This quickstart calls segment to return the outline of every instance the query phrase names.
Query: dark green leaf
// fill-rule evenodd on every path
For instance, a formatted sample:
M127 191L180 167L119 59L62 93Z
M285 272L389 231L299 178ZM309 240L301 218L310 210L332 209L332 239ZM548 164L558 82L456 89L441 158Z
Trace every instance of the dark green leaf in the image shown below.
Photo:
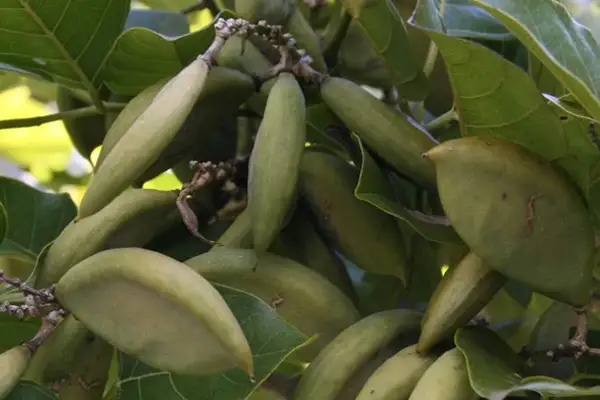
M572 19L564 7L559 2L552 0L525 1L519 0L471 0L476 4L482 7L503 22L508 29L563 83L596 120L600 120L600 69L596 68L597 62L600 57L600 47L589 30Z
M548 94L555 96L560 96L567 94L564 87L555 75L549 70L540 61L533 53L529 52L528 61L528 71L531 78L536 84L539 91Z
M87 91L97 104L98 100L97 90L102 82L101 71L106 57L123 26L130 6L130 0L96 0L92 3L85 1L54 0L50 3L40 0L0 0L3 17L0 22L2 37L0 43L0 60L16 67L45 76L62 85Z
M190 32L189 22L186 16L178 12L162 10L132 9L127 18L124 28L126 30L135 27L143 27L151 30L165 36L172 37L181 36Z
M410 260L410 284L408 290L408 299L414 303L427 303L441 280L442 277L438 254L440 249L440 244L431 242L419 235L413 235L412 242Z
M394 199L390 185L382 174L379 168L357 136L353 133L353 138L358 144L360 151L355 160L356 164L361 166L359 181L355 190L356 197L401 220L425 238L435 242L450 242L461 243L460 239L456 233L445 219L446 218L427 215L414 210L408 209Z
M3 332L0 336L0 353L1 353L21 343L34 337L38 330L41 322L39 318L33 318L25 320L21 320L5 313L0 313L0 332ZM3 299L0 295L0 301Z
M500 40L507 40L513 37L511 33L503 26L501 22L484 10L474 5L468 0L444 0L443 12L439 11L443 0L420 0L417 5L412 22L429 29L444 33L451 36L463 37L479 39Z
M307 137L309 142L327 147L337 154L342 155L346 154L346 149L337 138L333 137L331 132L328 130L332 127L343 127L343 124L331 110L323 103L318 104L307 107L306 126L307 124Z
M40 385L36 383L29 381L20 381L18 384L8 396L5 400L59 400L57 395L52 391L48 388Z
M214 28L211 24L198 31L174 38L167 38L146 28L134 27L123 32L117 41L107 61L103 74L107 85L114 93L132 96L161 79L175 74L196 57L208 48L214 37ZM225 11L220 17L229 18L234 14Z
M41 251L47 244L55 239L62 230L76 216L76 207L68 194L56 194L41 192L21 182L0 176L0 202L4 207L8 223L8 229L4 240L0 245L0 254L22 258L31 262L35 262Z
M409 100L422 100L426 98L429 90L429 84L414 56L402 16L392 0L382 0L366 2L361 0L342 0L343 5L354 19L358 23L385 64L396 88L401 96Z
M500 138L518 143L550 160L565 156L567 141L558 117L546 103L543 97L525 72L499 55L483 46L470 41L451 37L431 31L424 31L435 41L444 60L452 83L463 136L479 136Z
M242 371L236 370L216 375L200 377L188 376L180 376L153 369L124 354L120 353L120 400L179 400L183 399L198 400L235 400L244 399L252 393L279 365L291 352L306 343L308 339L303 334L280 318L274 310L255 296L225 286L215 285L226 301L239 322L248 340L254 356L255 381L253 384Z

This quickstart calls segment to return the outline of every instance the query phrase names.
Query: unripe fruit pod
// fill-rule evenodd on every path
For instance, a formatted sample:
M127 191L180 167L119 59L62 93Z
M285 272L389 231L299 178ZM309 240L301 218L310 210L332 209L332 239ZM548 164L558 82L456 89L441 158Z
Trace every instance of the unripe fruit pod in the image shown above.
M265 20L270 24L279 25L283 25L288 19L295 8L295 0L235 0L235 13L241 18L255 23L261 20Z
M31 356L31 351L26 346L18 345L0 354L0 399L5 399L18 383L27 366Z
M35 287L42 288L57 282L71 267L90 256L98 252L108 248L138 246L143 246L162 230L172 223L178 215L175 204L177 197L176 193L172 192L144 189L127 189L104 208L97 213L76 222L72 221L60 234L52 244L45 257L35 282Z
M326 72L327 68L322 53L320 39L302 13L296 6L286 22L284 30L290 33L297 42L296 47L305 50L308 55L312 58L312 67L321 72Z
M287 211L290 207L296 187L300 160L305 147L306 135L306 112L304 95L294 76L289 73L281 73L269 94L264 116L259 128L251 156L248 185L248 202L252 223L253 246L259 257L266 251L280 231Z
M102 143L106 133L103 114L72 119L67 118L62 120L63 125L64 125L74 147L84 158L89 159L93 150ZM65 88L59 86L57 90L57 96L56 101L59 112L69 111L89 106L91 105L76 98Z
M110 151L103 163L91 180L84 195L79 208L78 219L94 214L104 207L137 179L145 170L149 168L159 155L168 145L175 136L185 121L201 93L210 68L206 61L199 57L181 71L164 86L144 112L138 117L118 143L118 147ZM141 147L145 151L139 151Z
M420 379L426 371L434 362L437 358L435 355L423 356L417 353L415 344L403 349L384 362L369 378L356 398L356 400L407 400Z
M475 400L480 397L473 390L470 385L465 358L458 348L453 348L442 355L427 369L417 384L414 390L408 400Z
M443 208L455 230L464 241L489 267L493 268L508 278L524 283L533 289L557 300L580 306L587 304L592 277L594 246L594 235L591 221L584 203L570 183L547 163L519 145L501 139L466 137L445 142L424 154L435 162L438 175L438 189Z
M422 157L422 153L427 151L437 144L436 140L415 123L411 122L408 117L379 100L355 83L342 78L330 77L321 86L320 92L323 100L340 119L346 124L349 129L358 135L363 142L379 156L399 172L427 187L435 188L435 167L431 161Z
M255 253L251 250L217 247L208 252L185 261L185 263L208 280L251 293L269 304L273 304L279 314L287 321L308 336L319 335L317 339L309 345L298 350L292 357L298 357L305 362L312 360L338 333L358 320L360 316L353 304L337 287L317 273L303 265L289 259L268 253L264 254L257 263Z
M394 218L369 204L356 198L354 192L358 180L359 172L352 166L339 158L327 153L309 150L305 152L301 161L299 183L300 194L317 216L320 228L344 255L359 266L370 272L398 277L406 284L409 271L406 258L404 240Z
M91 256L70 269L60 280L56 286L56 298L80 321L91 331L124 352L133 356L151 367L178 374L191 375L204 375L222 372L238 366L252 377L253 371L253 360L251 350L239 324L219 292L207 281L186 265L159 253L137 248L124 248L104 251Z
M417 349L421 353L428 352L431 348L454 333L456 329L461 327L480 312L503 286L507 279L502 274L490 268L474 253L470 252L455 266L446 273L430 299L422 321L420 338Z
M335 400L349 380L371 357L391 343L394 339L418 330L421 315L413 310L397 309L379 312L366 317L347 328L334 339L316 358L303 373L294 397L295 400Z

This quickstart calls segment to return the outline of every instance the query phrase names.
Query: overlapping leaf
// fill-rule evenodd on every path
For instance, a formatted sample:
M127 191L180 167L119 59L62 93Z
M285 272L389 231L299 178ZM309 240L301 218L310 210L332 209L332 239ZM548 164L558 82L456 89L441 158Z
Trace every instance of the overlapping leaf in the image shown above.
M0 313L0 332L3 332L0 336L0 353L8 350L14 346L18 345L21 343L34 337L38 330L41 322L40 318L22 320L4 313Z
M52 391L48 388L29 381L20 381L17 385L12 391L6 398L5 400L59 400L57 395Z
M102 82L101 70L113 43L122 30L130 5L130 0L96 0L92 2L82 1L60 0L47 1L1 0L0 5L3 15L0 24L2 35L0 42L0 61L40 75L66 86L87 91L97 101L97 89Z
M153 369L124 354L120 354L120 400L147 400L151 399L172 400L238 400L247 398L279 365L290 353L307 342L308 338L278 316L276 312L255 296L225 286L215 285L238 320L249 342L254 358L255 382L251 382L241 370L234 370L220 374L202 377L180 376Z
M47 193L39 191L18 181L0 176L0 202L4 207L8 224L5 240L0 245L0 255L8 255L24 259L31 262L35 262L42 250L47 244L55 239L62 230L76 216L76 208L69 195Z
M525 1L521 0L472 0L474 4L483 8L503 22L508 29L543 63L545 67L561 81L596 120L600 120L600 69L597 62L600 57L600 47L589 30L572 19L565 8L559 2L552 0Z

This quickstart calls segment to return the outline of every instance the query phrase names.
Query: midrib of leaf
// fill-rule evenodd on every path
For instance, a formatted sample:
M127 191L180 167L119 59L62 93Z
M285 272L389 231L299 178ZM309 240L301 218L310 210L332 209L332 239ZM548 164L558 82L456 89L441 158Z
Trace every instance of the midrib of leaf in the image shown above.
M45 23L38 16L31 7L29 7L27 0L18 0L19 3L23 8L50 39L79 78L90 94L94 105L99 109L103 108L102 104L99 98L98 93L92 82L82 71L77 64L77 59L80 57L73 59L67 50L56 37L53 30L49 30ZM68 0L56 25L58 28L72 1ZM96 26L94 31L96 33L104 18L109 7L108 6L104 9L102 18ZM91 42L94 36L92 35L81 52L80 55L84 54ZM109 6L113 0L110 0L108 4ZM101 65L98 70L99 72L101 69Z

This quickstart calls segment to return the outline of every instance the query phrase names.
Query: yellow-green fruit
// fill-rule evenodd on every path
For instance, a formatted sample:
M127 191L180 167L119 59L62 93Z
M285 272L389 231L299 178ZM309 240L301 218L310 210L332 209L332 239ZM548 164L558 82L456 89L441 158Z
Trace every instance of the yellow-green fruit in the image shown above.
M35 287L41 288L57 282L69 269L79 262L92 255L105 249L123 247L142 246L149 242L153 237L174 222L179 217L175 204L177 197L177 193L170 191L162 191L147 189L127 189L99 212L76 222L72 221L60 234L54 241L45 257L41 268L36 279Z
M465 359L459 349L455 348L446 352L437 359L425 372L417 384L408 400L477 400L479 397L470 386Z
M408 400L413 390L424 373L436 360L437 356L423 356L417 353L415 344L405 348L385 361L369 378L356 398L356 400Z
M426 153L427 157L435 162L438 175L438 191L443 208L453 227L469 247L489 266L509 278L526 284L533 289L557 300L580 306L588 303L593 266L594 234L588 211L584 203L574 187L549 164L519 145L501 139L466 137L445 142Z
M403 238L393 217L356 198L354 192L358 180L359 172L350 164L328 153L313 151L306 151L301 162L299 182L300 194L318 217L319 225L345 256L358 265L368 271L380 274L396 276L406 283L408 279L408 269Z
M420 314L411 310L398 309L379 312L367 317L347 328L341 333L324 349L317 356L303 373L294 397L295 400L336 400L350 378L378 352L384 348L399 336L417 331L420 323Z
M125 134L118 142L118 146L109 152L101 166L92 177L81 202L78 214L78 219L84 218L98 212L136 180L156 159L167 146L175 136L185 121L201 93L210 67L200 56L183 69L163 87L145 111L138 117Z
M248 189L248 203L252 224L253 246L259 257L267 250L281 229L286 214L291 204L297 184L299 166L306 140L306 112L304 95L294 76L289 73L281 73L277 79L269 95L263 119L260 125L250 159Z
M490 268L474 253L470 252L455 266L447 272L433 294L430 300L422 321L421 330L418 346L418 351L423 354L440 342L453 334L456 329L461 327L482 310L485 306L504 285L506 278L498 272Z
M312 58L312 67L321 72L328 71L322 53L320 39L302 13L296 6L285 23L285 31L291 34L296 41L297 48L305 50L308 55Z
M330 77L321 86L320 92L323 100L331 109L347 126L350 130L356 133L367 146L399 172L423 185L434 188L436 180L435 175L435 168L432 162L421 155L437 144L435 139L408 117L373 96L360 86L351 81L342 78Z
M26 346L18 345L0 354L0 399L5 399L18 383L27 366L31 356L31 352Z
M253 359L249 345L236 319L220 294L211 284L189 267L162 254L138 248L104 250L84 260L69 270L56 285L56 295L61 304L66 308L91 331L124 352L155 368L179 374L194 375L204 375L218 373L238 366L249 375L253 375Z
M349 299L335 286L316 272L292 260L268 253L264 254L257 263L256 256L252 250L224 248L214 248L209 252L190 259L184 262L208 280L254 294L269 304L272 304L283 318L308 336L320 335L312 344L298 351L298 356L308 362L341 331L359 319L359 313Z

